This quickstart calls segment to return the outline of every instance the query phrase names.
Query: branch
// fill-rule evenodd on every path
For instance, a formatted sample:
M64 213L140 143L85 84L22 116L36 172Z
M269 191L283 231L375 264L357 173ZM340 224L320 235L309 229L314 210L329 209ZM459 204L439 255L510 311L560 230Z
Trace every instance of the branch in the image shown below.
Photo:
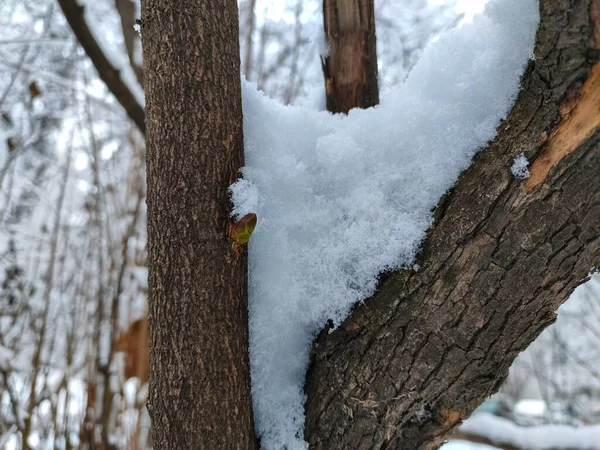
M145 133L145 116L142 95L136 95L135 89L140 87L135 85L135 80L127 79L126 70L111 62L103 50L86 21L84 7L78 4L76 0L57 0L70 26L82 47L92 62L102 80L110 91L125 110L130 118L144 135Z
M528 450L518 448L511 445L495 444L489 439L475 434L465 433L458 431L450 437L450 440L455 440L466 441L470 443L477 444L483 444L489 446L493 448L497 448L503 450Z
M246 20L245 38L246 44L246 51L244 59L244 73L247 79L250 79L250 72L252 68L253 37L255 29L255 18L256 0L249 0L248 10L248 14Z
M134 1L130 0L115 0L115 6L120 18L125 47L126 49L130 65L140 86L143 86L143 68L136 60L136 48L139 43L139 36L134 27L136 18L136 6ZM141 48L137 49L141 52Z
M524 450L534 448L540 450L584 450L596 447L600 430L600 425L575 427L564 425L544 425L528 427L522 427L506 419L488 414L477 414L464 423L457 433L453 435L451 439L462 439L490 445L508 450Z
M484 399L499 388L514 358L534 340L544 328L555 320L555 311L600 260L600 135L597 131L600 84L598 8L594 0L572 2L568 15L563 12L560 0L540 0L541 22L534 57L522 79L522 90L511 113L499 129L497 138L476 156L471 167L461 175L453 191L440 202L419 262L419 272L401 271L383 276L377 293L358 308L336 331L318 336L306 382L307 395L305 436L312 448L399 449L435 449ZM532 181L523 182L514 178L509 170L515 157L523 151L532 162Z

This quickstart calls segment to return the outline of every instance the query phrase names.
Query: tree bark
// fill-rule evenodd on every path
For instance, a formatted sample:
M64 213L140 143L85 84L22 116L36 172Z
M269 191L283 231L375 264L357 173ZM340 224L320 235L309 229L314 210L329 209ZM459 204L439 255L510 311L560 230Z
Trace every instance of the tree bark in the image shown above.
M249 374L247 296L247 249L237 247L226 237L230 210L228 188L237 178L244 163L237 4L235 0L217 1L182 0L175 3L158 0L144 0L142 4L142 27L145 79L147 95L148 243L149 258L151 370L148 409L152 418L154 449L254 449L256 445L253 430Z
M369 108L379 103L377 58L374 11L373 0L323 0L324 30L329 53L322 61L325 83L327 110L334 113L348 113L351 108Z
M537 36L535 55L522 79L522 89L512 112L499 129L497 137L478 155L452 191L438 205L433 226L421 254L418 272L405 270L383 276L377 293L362 305L333 333L323 332L317 340L306 382L307 395L305 436L313 449L434 449L483 400L498 389L515 357L555 318L555 310L600 262L600 101L600 32L598 0L541 0L541 23ZM509 171L514 158L523 151L531 162L531 177L525 181L515 179Z

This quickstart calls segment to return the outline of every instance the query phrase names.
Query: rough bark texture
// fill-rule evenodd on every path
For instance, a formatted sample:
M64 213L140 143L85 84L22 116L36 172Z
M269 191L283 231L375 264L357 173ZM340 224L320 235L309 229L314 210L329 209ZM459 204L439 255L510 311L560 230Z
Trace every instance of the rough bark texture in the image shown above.
M483 400L498 389L515 357L555 318L555 310L600 262L600 134L598 130L600 103L600 65L598 13L600 6L598 0L541 0L541 25L537 35L536 57L523 76L522 90L510 115L500 128L496 139L476 157L472 166L462 175L454 189L439 204L431 231L420 258L420 271L402 271L384 276L376 295L364 303L333 333L322 332L316 343L306 385L307 396L305 435L312 449L434 449ZM523 151L532 162L530 180L516 180L509 171L514 158Z
M323 0L324 26L325 36L329 49L329 55L323 59L323 69L325 80L327 110L334 113L347 113L351 109L356 107L363 108L371 107L379 103L379 98L377 78L378 74L377 63L375 25L373 0Z
M134 122L140 131L145 135L145 120L144 107L137 101L135 96L127 85L122 79L118 69L112 64L102 49L85 20L84 13L84 6L80 5L77 0L57 0L69 24L80 44L98 72L100 77L110 91L125 110L130 119Z
M253 432L250 392L248 346L247 289L247 252L245 247L238 248L226 237L230 208L228 186L238 178L243 162L242 117L237 5L235 0L217 1L182 0L175 2L144 0L142 4L142 31L145 81L147 94L148 244L149 258L151 370L148 409L152 418L155 449L191 450L208 449L254 449L256 444Z

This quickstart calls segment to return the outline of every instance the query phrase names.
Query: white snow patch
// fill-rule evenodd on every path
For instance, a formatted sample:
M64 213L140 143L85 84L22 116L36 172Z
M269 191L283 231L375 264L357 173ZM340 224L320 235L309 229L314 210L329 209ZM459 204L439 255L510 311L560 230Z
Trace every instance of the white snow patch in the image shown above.
M324 32L322 15L319 14L320 20L314 23L310 23L305 25L308 33L312 36L311 41L315 43L319 56L323 59L328 57L330 53L330 47Z
M528 160L522 152L514 160L513 164L511 168L511 172L515 178L520 179L526 179L530 177L530 173L528 169L529 164Z
M519 415L531 417L543 417L547 411L546 402L542 400L534 399L525 399L517 402L514 407L514 414Z
M488 414L482 413L473 416L463 423L460 428L462 432L475 434L487 438L493 443L500 445L511 445L519 448L536 450L579 449L600 449L599 437L600 433L600 425L573 427L565 425L543 425L531 427L522 427L506 419Z
M453 440L443 445L439 450L498 450L497 447L493 447L488 445L475 443L469 441L457 440Z
M380 272L411 265L432 218L432 209L470 162L473 155L493 137L500 120L506 116L518 92L520 76L531 54L538 22L537 0L499 0L489 3L484 15L474 17L474 21L446 33L426 51L402 86L383 98L380 106L367 110L352 110L348 116L333 115L300 107L285 106L264 96L247 83L243 87L244 125L246 165L243 171L244 180L231 186L235 217L252 211L258 214L258 225L250 243L249 287L250 293L250 347L253 399L257 431L265 450L295 450L308 448L303 438L304 400L303 388L312 340L330 318L336 325L343 321L353 304L373 294Z
M326 38L324 34L325 33L321 33L320 38L317 42L318 46L319 56L323 59L329 57L330 52L330 48L329 43Z

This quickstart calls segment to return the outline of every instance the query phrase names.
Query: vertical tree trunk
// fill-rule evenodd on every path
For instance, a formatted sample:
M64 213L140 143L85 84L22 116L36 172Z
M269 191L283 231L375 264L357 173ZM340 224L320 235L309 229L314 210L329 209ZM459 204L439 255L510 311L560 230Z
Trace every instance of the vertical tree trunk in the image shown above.
M335 113L346 113L354 107L369 108L379 103L375 24L373 0L323 0L324 28L325 36L329 49L329 55L323 59L326 94L326 102L328 111Z
M247 300L247 254L245 249L238 254L226 236L230 209L227 187L235 181L243 164L242 116L237 4L235 0L179 1L144 0L142 4L142 32L147 113L148 233L150 300L151 372L148 409L152 417L155 449L254 449L256 445L253 430L249 374Z

